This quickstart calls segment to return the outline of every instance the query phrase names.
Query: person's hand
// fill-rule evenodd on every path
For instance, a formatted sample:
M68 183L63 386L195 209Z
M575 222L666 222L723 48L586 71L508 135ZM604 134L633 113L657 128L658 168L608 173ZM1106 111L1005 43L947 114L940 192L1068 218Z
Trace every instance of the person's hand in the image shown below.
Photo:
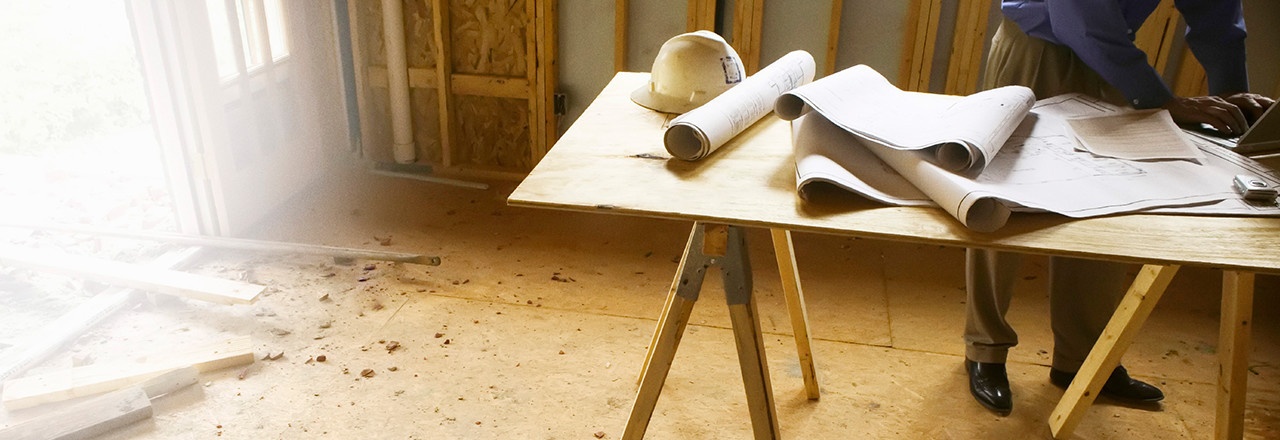
M1248 127L1248 121L1240 107L1220 97L1214 96L1202 96L1198 97L1175 97L1161 107L1168 110L1176 123L1194 125L1202 123L1210 125L1216 130L1226 135L1235 136L1241 135Z
M1276 103L1274 99L1254 93L1243 92L1226 95L1220 95L1223 99L1241 109L1250 124L1258 120L1266 110Z

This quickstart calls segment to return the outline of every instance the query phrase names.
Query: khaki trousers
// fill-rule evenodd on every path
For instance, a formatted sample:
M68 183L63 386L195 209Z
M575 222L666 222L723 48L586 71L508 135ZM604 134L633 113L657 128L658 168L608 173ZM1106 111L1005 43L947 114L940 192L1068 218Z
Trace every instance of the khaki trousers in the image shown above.
M1077 258L1053 257L1050 261L1050 318L1054 335L1053 366L1057 369L1070 372L1077 371L1109 320L1126 289L1129 265ZM1119 105L1124 105L1123 95L1104 81L1067 48L1028 36L1006 18L993 38L984 79L984 88L988 89L1007 85L1023 85L1032 88L1038 99L1074 92L1100 97ZM966 252L967 304L965 336L966 356L972 361L998 363L1006 362L1008 349L1018 344L1017 334L1005 319L1013 294L1013 288L1022 259L1020 254L974 248Z

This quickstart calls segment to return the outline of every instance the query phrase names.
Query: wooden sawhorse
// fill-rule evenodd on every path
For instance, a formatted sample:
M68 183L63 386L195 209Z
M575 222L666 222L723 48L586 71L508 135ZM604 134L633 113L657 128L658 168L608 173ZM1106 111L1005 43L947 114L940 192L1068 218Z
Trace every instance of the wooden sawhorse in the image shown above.
M780 434L756 305L752 293L752 277L743 227L695 222L648 351L640 380L636 398L622 438L635 440L643 437L702 285L707 270L714 265L720 265L754 432L757 439L779 439ZM772 228L771 233L793 328L799 359L808 397L813 400L819 399L819 388L811 351L811 339L808 332L808 320L797 271L790 231Z
M1163 294L1179 267L1175 265L1145 265L1121 301L1108 324L1077 373L1077 380L1072 382L1050 416L1050 427L1054 438L1061 439L1070 437L1114 369ZM1225 269L1220 317L1220 330L1218 350L1219 360L1216 412L1215 439L1239 439L1243 437L1245 398L1247 387L1247 363L1249 353L1255 274Z
M742 227L695 223L646 357L639 388L623 439L641 439L644 434L707 270L720 263L755 435L756 439L778 439L780 435L755 303L751 293L751 272ZM1097 396L1106 380L1151 313L1179 268L1175 265L1145 265L1122 300L1104 332L1077 374L1083 380L1073 381L1050 416L1050 428L1055 439L1069 438ZM1239 367L1247 362L1250 340L1254 273L1224 270L1219 346L1219 369L1215 439L1240 439L1243 434L1244 397L1247 386L1246 369ZM807 315L798 277L790 234L787 230L771 229L772 236L794 332L808 398L819 399L819 389L812 357Z

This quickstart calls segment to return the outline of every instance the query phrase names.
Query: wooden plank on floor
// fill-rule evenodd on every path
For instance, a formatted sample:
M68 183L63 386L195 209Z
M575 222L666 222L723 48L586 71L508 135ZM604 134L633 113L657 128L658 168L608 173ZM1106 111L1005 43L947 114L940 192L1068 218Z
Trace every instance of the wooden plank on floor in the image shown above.
M3 405L10 410L18 409L111 391L141 383L174 370L190 366L201 372L209 371L252 363L254 359L251 337L241 336L179 352L156 355L137 363L112 363L84 366L28 377L10 380L4 383Z
M66 224L18 224L0 223L0 226L34 230L66 232L70 233L144 240L184 245L274 253L289 253L321 255L342 258L363 259L402 262L429 265L440 265L440 257L409 253L378 251L322 245L209 236L147 231L134 231L118 229L100 228L82 225ZM477 81L502 81L494 78L481 78ZM516 83L516 87L528 87ZM490 86L474 85L478 88ZM454 75L456 80L461 75ZM504 86L493 86L498 89Z
M264 286L171 270L71 254L35 249L6 246L0 246L0 264L64 274L109 284L223 304L253 304L261 292L265 290Z
M37 417L9 428L0 429L0 440L62 440L95 438L111 431L151 417L153 410L148 397L141 388L131 387L104 395L64 408Z
M31 330L24 341L0 358L0 383L24 372L32 366L42 361L107 317L133 303L134 290L125 288L112 288L88 299L57 319L37 329ZM195 259L202 248L194 247L170 251L148 264L153 267L169 269L178 268Z
M186 367L172 370L142 382L139 386L151 400L174 392L197 383L199 379L199 370L193 366Z

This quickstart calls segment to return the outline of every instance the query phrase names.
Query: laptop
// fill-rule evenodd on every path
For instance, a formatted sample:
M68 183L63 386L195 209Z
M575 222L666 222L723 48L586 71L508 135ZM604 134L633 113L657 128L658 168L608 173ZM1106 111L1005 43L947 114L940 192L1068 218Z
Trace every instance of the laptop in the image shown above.
M1200 130L1186 130L1186 131L1215 144L1219 145L1245 156L1260 156L1280 153L1280 111L1276 110L1280 107L1280 103L1267 109L1262 116L1249 127L1243 135L1233 138L1223 138L1216 130L1204 123Z

